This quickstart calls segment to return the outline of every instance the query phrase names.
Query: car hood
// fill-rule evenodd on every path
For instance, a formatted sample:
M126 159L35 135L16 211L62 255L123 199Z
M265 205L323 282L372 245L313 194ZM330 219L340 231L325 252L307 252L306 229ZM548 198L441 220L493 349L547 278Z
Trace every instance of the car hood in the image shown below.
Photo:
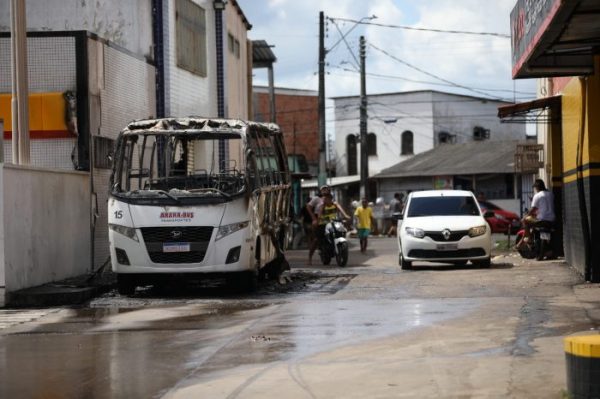
M487 224L483 217L479 216L431 216L429 217L416 217L406 218L403 222L403 226L418 228L428 231L440 231L446 229L453 231L467 230L473 227Z

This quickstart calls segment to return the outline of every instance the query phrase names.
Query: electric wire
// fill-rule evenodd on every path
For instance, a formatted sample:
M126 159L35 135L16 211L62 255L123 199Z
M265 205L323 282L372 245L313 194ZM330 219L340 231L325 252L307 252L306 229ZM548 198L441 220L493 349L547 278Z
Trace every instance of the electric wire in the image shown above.
M507 101L503 98L466 86L462 85L440 77L432 73L428 72L405 61L399 58L380 48L369 42L369 46L396 61L426 75L456 87L460 88L476 93L480 95L484 95L491 98L503 101Z
M511 39L509 38L512 37L508 34L492 32L478 32L474 31L452 30L448 30L429 28L423 28L413 27L402 25L385 24L381 23L371 22L366 22L345 18L337 18L329 17L330 20L335 20L347 22L351 22L362 25L370 25L374 26L398 29L420 31L441 33L458 34L499 37Z

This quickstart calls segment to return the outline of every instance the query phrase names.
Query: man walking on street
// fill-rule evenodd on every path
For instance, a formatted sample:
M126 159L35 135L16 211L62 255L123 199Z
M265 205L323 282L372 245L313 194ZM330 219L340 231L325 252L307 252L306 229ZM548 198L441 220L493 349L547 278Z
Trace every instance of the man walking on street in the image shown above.
M399 193L395 193L394 198L390 201L389 208L391 215L391 225L387 233L388 237L396 236L397 232L396 231L397 223L398 219L402 212L403 208L403 201L402 203L403 194Z
M366 252L368 241L368 237L370 233L371 229L373 225L373 214L372 209L369 205L367 198L362 198L361 205L356 209L355 214L357 221L357 228L361 251L362 253Z

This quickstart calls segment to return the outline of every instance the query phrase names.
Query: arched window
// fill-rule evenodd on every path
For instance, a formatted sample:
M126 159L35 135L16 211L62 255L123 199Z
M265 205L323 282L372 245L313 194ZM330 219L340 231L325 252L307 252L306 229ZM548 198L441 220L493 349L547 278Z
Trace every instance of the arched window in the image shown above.
M376 156L377 154L377 137L375 133L369 133L367 136L367 155L370 156Z
M347 163L348 175L354 175L358 174L357 163L357 141L355 135L348 135L346 138Z
M413 146L413 132L409 131L405 131L402 133L401 140L401 155L411 155L414 153Z

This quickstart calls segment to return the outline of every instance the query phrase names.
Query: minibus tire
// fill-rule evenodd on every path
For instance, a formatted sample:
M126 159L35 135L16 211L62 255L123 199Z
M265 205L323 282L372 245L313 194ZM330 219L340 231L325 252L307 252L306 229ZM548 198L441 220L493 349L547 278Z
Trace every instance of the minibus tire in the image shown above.
M117 290L120 295L130 296L134 294L136 287L136 283L133 277L129 275L125 274L117 274Z

